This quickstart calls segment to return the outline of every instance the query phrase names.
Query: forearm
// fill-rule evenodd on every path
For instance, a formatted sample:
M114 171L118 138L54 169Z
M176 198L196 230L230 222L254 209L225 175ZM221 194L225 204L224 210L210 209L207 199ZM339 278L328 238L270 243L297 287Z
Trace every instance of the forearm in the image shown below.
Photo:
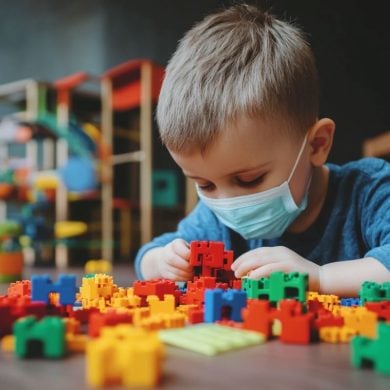
M148 280L157 278L161 278L160 271L159 272L158 262L161 255L163 248L159 246L158 248L154 248L147 251L141 260L140 266L142 275L144 279Z
M384 265L374 258L365 258L363 259L351 260L331 263L324 265L320 268L320 292L323 294L334 294L342 297L357 296L361 286L364 281L372 281L378 283L382 283L390 280L390 272Z

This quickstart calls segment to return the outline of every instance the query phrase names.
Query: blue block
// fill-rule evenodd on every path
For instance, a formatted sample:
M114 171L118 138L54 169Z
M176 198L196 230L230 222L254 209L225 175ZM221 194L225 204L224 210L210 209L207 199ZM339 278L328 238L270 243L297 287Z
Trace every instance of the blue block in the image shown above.
M73 305L75 301L77 288L76 285L76 275L68 275L60 274L57 282L53 283L49 275L45 274L46 275L33 275L31 278L31 301L39 301L47 303L49 302L49 293L59 293L60 298L59 300L61 305Z
M342 298L340 302L341 306L350 306L348 307L355 306L361 306L361 302L359 298Z
M205 323L211 323L222 319L222 311L224 307L230 308L230 314L229 319L237 322L242 321L241 312L244 307L246 307L247 297L246 292L243 291L230 289L224 292L222 289L207 289L205 292L204 319Z

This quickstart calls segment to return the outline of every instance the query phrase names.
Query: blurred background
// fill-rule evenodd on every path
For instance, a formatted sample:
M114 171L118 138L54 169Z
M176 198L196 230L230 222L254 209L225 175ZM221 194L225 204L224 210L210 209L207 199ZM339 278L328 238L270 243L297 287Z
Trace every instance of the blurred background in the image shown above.
M28 79L51 84L82 71L87 73L91 91L100 93L102 75L118 71L118 65L127 64L132 60L143 59L152 61L157 70L164 68L183 34L208 13L238 2L210 0L187 1L181 0L82 0L20 0L11 2L2 0L0 4L0 86L20 80ZM321 84L321 115L334 119L337 125L335 142L329 161L341 164L362 157L364 140L386 133L390 128L388 112L390 83L390 32L386 1L365 1L275 0L271 1L246 1L271 10L274 14L296 22L307 34L317 60ZM133 257L140 244L151 236L174 229L178 220L186 213L186 182L159 141L152 111L149 115L151 119L151 149L144 149L153 156L143 174L127 161L116 169L111 200L112 216L102 209L103 198L109 193L108 185L101 176L95 184L100 192L98 196L80 197L71 202L68 193L65 197L66 213L61 216L58 210L58 202L39 211L40 207L31 208L21 209L20 203L26 202L12 192L0 202L0 218L20 221L24 227L27 219L53 214L45 246L55 247L58 255L64 256L64 264L83 262L88 258L101 256L102 216L106 212L106 222L112 217L113 224L105 235L106 256L125 261ZM124 138L128 143L122 143L123 129L129 129L129 134L143 126L141 102L128 108L129 114L118 113L114 114L114 135L119 137L110 146L113 153L122 154L139 148L141 135ZM102 105L74 94L68 119L92 123L100 128ZM40 113L52 113L61 126L58 89L49 87L44 98L39 94ZM55 222L68 221L86 221L86 231L74 234L83 236L79 244L67 233L54 231ZM29 100L21 95L14 96L6 89L2 90L0 113L4 118L14 111L13 104L19 107ZM7 141L7 146L0 149L3 163L0 180L9 174L9 156L25 153ZM42 246L32 262L53 263L53 251L45 251ZM30 227L36 235L26 232L25 227L18 234L28 238L26 246L37 237L37 226ZM142 188L142 177L148 172L152 179L152 192ZM125 230L132 239L124 243L118 238ZM142 206L143 190L148 194L143 200L153 205L151 210ZM61 245L74 252L71 256L61 255ZM41 198L50 203L47 187L45 197ZM46 123L40 122L38 126L49 127L46 116ZM138 69L135 77L141 78L142 71ZM142 217L146 212L146 218L143 226Z

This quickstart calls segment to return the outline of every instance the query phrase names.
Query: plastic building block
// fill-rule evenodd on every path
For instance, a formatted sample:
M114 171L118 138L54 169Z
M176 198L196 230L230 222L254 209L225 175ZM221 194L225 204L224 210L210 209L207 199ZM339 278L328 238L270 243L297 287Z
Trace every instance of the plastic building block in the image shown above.
M204 294L206 289L213 289L217 288L216 277L194 277L194 280L187 283L187 289L185 293L180 296L180 304L195 304L199 305L204 303Z
M317 313L317 317L314 322L316 329L319 329L325 327L342 327L344 324L344 318L339 316L334 315L332 312L326 311L321 311Z
M83 277L82 282L77 299L82 302L87 302L96 299L100 298L109 299L114 293L118 291L118 286L113 283L113 277L105 274L96 274L92 275Z
M380 302L366 302L365 307L370 311L377 313L378 317L378 320L384 320L389 322L390 320L390 301L382 301Z
M7 283L14 282L21 279L23 268L23 253L19 251L15 252L0 252L0 283Z
M359 335L365 336L371 338L375 338L377 329L377 313L369 311L364 307L357 307L343 314L345 325L346 326L356 330Z
M58 281L54 283L51 280L49 275L33 275L31 278L31 297L32 301L40 301L48 303L49 299L49 293L56 292L60 294L60 305L73 305L75 301L76 295L76 276L72 275L67 275L63 274L59 276Z
M132 315L129 313L119 313L113 310L111 310L106 313L95 313L90 316L89 326L88 329L88 333L90 337L96 337L100 336L101 330L104 327L111 326L109 327L115 326L119 324L132 324Z
M390 282L386 282L382 284L383 285L373 282L367 281L363 283L359 293L362 306L367 302L371 302L390 301Z
M281 300L279 304L279 309L274 312L274 318L278 319L281 323L282 329L279 338L282 342L289 343L308 344L313 338L313 331L314 313L302 313L302 304L298 300Z
M188 315L188 322L191 324L195 324L204 322L204 309L202 308L192 308L194 309L190 309Z
M211 356L224 352L253 345L264 343L264 337L260 334L253 332L231 328L214 324L199 324L184 328L160 331L159 334L160 339L165 343L206 355Z
M225 292L221 289L216 289L214 290L206 290L205 294L204 317L205 323L211 323L224 318L230 319L234 321L242 321L241 315L241 311L246 305L247 298L245 291L235 290L229 290Z
M31 296L31 281L29 280L21 280L23 281L18 281L14 283L11 283L7 291L7 295L11 297Z
M171 314L175 312L175 299L174 295L170 294L165 294L163 300L159 300L158 296L154 295L149 295L146 299L148 304L150 308L150 312L151 316L158 314Z
M84 269L85 273L90 274L94 273L93 274L97 273L102 274L107 274L112 272L112 263L106 260L90 260L85 263Z
M15 347L15 339L13 335L5 335L1 340L1 349L6 352L13 352Z
M272 325L274 318L274 314L275 309L271 307L270 301L263 300L247 299L247 307L242 310L243 325L244 329L250 330L262 333L267 340L272 334Z
M275 304L283 299L291 299L293 298L303 303L306 303L306 294L308 287L308 274L304 274L296 272L291 273L275 272L268 277L260 278L259 280L255 280L247 278L242 278L242 288L247 294L248 298L255 299L268 299L271 303Z
M65 325L62 319L58 317L46 317L38 321L34 316L29 316L18 320L14 325L13 329L13 333L15 337L15 354L21 358L33 356L41 351L44 358L58 358L63 357L66 351L65 338Z
M164 295L169 294L173 294L175 297L178 304L180 292L177 288L175 282L165 279L152 279L154 280L142 281L138 280L133 283L134 294L142 298L141 306L145 306L147 304L146 297L150 295L158 295L159 299L163 299Z
M164 347L156 334L132 327L128 325L119 325L112 328L103 328L101 336L88 342L86 355L87 363L87 381L89 385L102 387L101 386L116 384L126 386L151 387L157 385L160 379L161 365L164 352Z
M218 282L229 282L235 279L234 272L230 269L233 262L233 251L224 250L224 243L215 241L192 241L190 244L190 256L189 263L193 266L195 275L208 276L216 277Z
M357 336L352 339L352 363L354 367L359 368L363 366L366 363L370 362L373 366L375 371L381 374L390 375L390 324L382 323L378 323L377 338L374 340L361 336Z
M151 331L155 331L165 329L177 328L184 327L185 325L186 318L185 314L177 312L172 313L161 313L141 319L137 322L137 326L145 330Z
M342 298L340 302L340 305L345 306L360 306L361 304L360 299L358 298Z
M334 326L324 326L319 331L319 336L320 340L325 342L332 343L347 343L357 334L356 330L345 326L340 327Z

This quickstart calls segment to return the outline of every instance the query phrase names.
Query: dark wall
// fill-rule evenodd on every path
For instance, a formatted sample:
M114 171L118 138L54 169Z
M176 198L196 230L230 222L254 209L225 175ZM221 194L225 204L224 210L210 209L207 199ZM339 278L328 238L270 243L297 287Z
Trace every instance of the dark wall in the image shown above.
M167 62L183 33L206 14L224 4L229 5L233 1L201 0L196 1L178 0L82 0L20 0L12 2L3 0L0 4L0 83L8 82L27 77L50 81L79 70L84 70L99 75L107 69L131 58L150 58L162 64ZM362 140L390 128L388 113L390 82L389 70L390 66L390 32L386 2L301 0L255 1L272 8L275 13L288 19L292 18L307 32L316 56L322 85L321 114L336 119L337 128L335 144L331 157L332 161L343 162L360 157Z

